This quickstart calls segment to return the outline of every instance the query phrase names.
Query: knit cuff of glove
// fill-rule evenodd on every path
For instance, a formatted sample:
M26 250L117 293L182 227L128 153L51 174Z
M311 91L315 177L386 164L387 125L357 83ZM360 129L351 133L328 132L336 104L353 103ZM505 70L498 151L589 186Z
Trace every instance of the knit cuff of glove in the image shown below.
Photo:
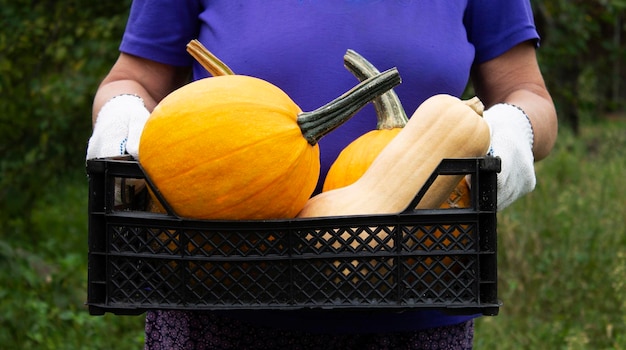
M507 103L500 103L491 107L485 112L484 117L488 124L492 130L492 138L493 136L494 125L509 124L512 130L516 130L515 134L518 134L525 139L528 140L529 147L532 152L534 141L534 132L529 118L525 112L519 107L515 105ZM487 155L493 155L493 144ZM507 118L503 118L502 116L508 116Z
M124 111L128 112L132 112L133 110L146 109L144 101L139 95L135 94L121 94L113 97L104 104L99 114L108 113L107 111L110 110L119 112Z

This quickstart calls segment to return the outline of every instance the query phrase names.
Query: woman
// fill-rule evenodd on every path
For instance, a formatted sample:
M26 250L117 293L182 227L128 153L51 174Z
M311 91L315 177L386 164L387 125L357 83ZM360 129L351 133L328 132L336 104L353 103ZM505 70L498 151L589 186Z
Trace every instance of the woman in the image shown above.
M501 1L495 0L438 1L388 0L249 0L161 1L135 0L132 6L128 25L120 47L121 55L98 89L93 106L94 132L89 144L87 158L110 156L127 152L136 156L141 129L151 110L167 94L189 81L208 75L185 51L185 44L196 38L238 73L262 78L280 87L304 110L315 109L352 87L356 80L341 64L346 49L354 49L382 70L397 66L404 82L395 89L409 115L426 98L439 93L461 96L470 79L476 93L487 107L484 116L491 128L492 138L491 152L502 159L502 171L498 176L498 208L502 209L535 187L534 162L547 157L555 141L557 125L554 107L538 66L535 51L539 41L528 0ZM236 349L313 348L467 349L472 347L474 316L450 316L434 311L355 313L326 311L295 311L149 312L146 321L146 349L232 348ZM322 167L320 185L334 157L351 141L375 127L376 115L369 105L355 117L320 141Z

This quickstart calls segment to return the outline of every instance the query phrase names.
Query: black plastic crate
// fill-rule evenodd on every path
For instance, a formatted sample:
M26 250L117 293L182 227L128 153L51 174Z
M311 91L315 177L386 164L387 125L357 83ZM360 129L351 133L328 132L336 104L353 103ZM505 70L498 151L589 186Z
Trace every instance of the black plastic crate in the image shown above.
M437 176L472 174L471 208L457 209L407 210L399 214L276 220L234 221L212 220L192 220L178 217L172 213L160 214L145 211L145 196L133 192L128 184L145 177L140 165L130 158L89 160L86 165L89 178L89 243L88 304L91 315L101 315L107 312L118 314L140 314L150 309L207 310L242 309L302 309L309 308L365 310L438 309L454 314L481 313L485 315L497 315L500 305L497 295L496 226L496 174L500 168L499 158L444 159L430 179L431 184ZM424 190L416 195L415 204L422 197Z

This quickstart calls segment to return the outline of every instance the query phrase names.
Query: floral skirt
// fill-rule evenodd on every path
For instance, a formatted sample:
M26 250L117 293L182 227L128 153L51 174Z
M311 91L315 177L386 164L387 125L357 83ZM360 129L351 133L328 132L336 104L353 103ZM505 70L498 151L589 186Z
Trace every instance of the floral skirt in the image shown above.
M345 334L320 334L301 331L283 330L266 327L251 326L242 321L207 312L163 311L149 311L146 316L145 343L145 350L165 350L236 349L240 350L251 349L321 349L325 350L340 349L344 350L357 349L440 349L472 349L474 328L472 321L459 324L418 331L391 333Z

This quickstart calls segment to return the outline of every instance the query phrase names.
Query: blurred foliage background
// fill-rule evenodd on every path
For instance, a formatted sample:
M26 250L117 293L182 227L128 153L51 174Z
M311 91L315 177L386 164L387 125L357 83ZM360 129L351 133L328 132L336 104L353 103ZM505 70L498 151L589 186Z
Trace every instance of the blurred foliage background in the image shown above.
M0 311L0 344L7 349L19 348L62 349L141 348L143 320L139 317L89 316L83 304L86 299L86 213L87 185L84 163L86 143L91 131L91 102L97 86L117 57L117 49L126 21L131 0L113 1L62 0L58 1L0 0L0 128ZM605 125L612 130L626 118L626 0L531 0L542 40L538 55L546 81L555 99L563 132L568 133L569 145L559 150L571 154L572 147L585 155L592 147L574 147L579 142L599 148L604 135L596 130L591 142L583 131ZM502 220L506 226L519 213L514 206ZM619 158L610 171L623 171ZM624 139L616 136L616 146L624 149ZM623 255L610 261L624 265Z
M98 2L84 0L63 1L0 0L0 15L3 23L0 35L0 153L0 222L10 222L13 229L3 233L4 238L13 231L20 237L32 240L39 238L28 222L36 198L50 188L50 181L75 169L84 168L84 154L91 127L90 112L93 95L99 83L118 55L117 46L124 28L130 1Z
M594 122L623 111L626 105L626 0L531 0L534 10L536 23L542 39L542 46L538 53L541 66L544 73L546 82L554 98L558 111L561 124L567 126L577 133L582 122Z

